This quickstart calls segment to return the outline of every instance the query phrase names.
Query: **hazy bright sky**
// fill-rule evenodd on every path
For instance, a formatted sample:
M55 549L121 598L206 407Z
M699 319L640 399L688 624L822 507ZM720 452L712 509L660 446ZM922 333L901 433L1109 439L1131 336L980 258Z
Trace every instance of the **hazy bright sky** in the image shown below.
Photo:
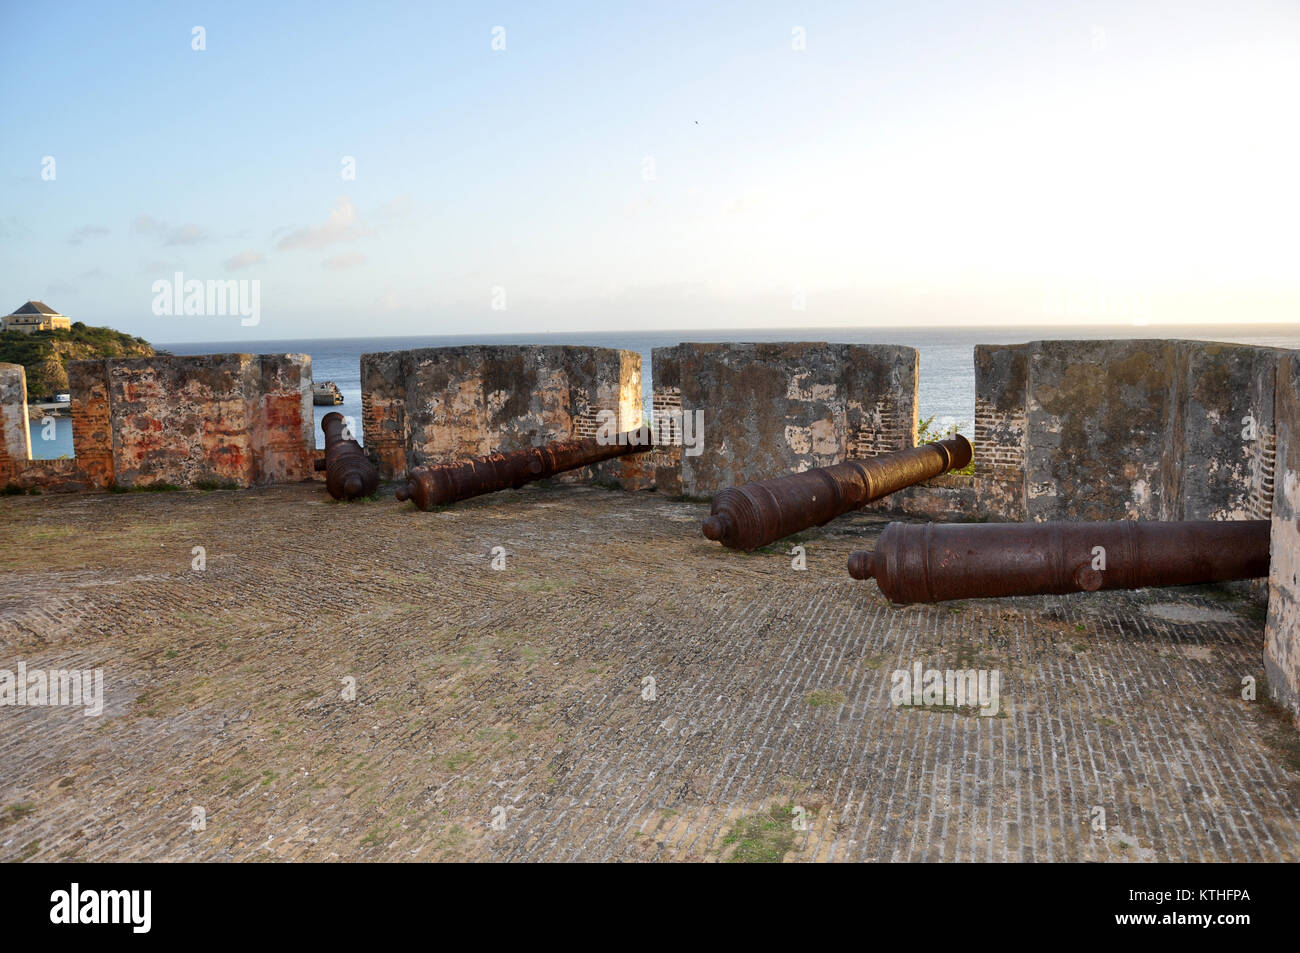
M160 341L490 332L936 324L1079 323L1295 321L1300 312L1300 2L1143 3L750 2L33 4L4 1L0 11L0 314L33 297L90 324L107 324ZM151 284L181 270L187 279L259 280L262 323L245 329L234 316L153 317ZM193 26L205 28L206 50L192 50ZM355 157L355 181L343 179L343 156ZM55 178L42 178L44 156L55 157ZM504 28L505 50L492 49L494 27ZM493 310L494 288L504 289L505 310Z

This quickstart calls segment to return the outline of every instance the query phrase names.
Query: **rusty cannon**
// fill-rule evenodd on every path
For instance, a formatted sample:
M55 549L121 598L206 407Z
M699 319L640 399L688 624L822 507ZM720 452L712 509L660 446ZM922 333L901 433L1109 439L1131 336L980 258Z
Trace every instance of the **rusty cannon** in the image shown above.
M509 488L517 489L531 482L610 459L654 449L650 427L618 433L617 439L605 440L591 438L553 442L536 447L475 457L454 463L429 465L413 468L408 474L406 484L397 488L396 497L399 501L412 500L421 511Z
M1171 586L1254 578L1268 575L1270 524L1266 519L1249 521L1025 523L1021 524L920 524L890 523L878 538L874 552L855 552L849 557L848 571L854 579L875 579L882 593L895 603L935 602L957 599Z
M730 548L749 551L810 527L822 525L843 514L903 488L971 463L973 449L964 436L956 435L948 439L871 458L850 460L831 466L724 489L714 497L710 516L702 525L703 535Z
M329 493L335 500L350 500L374 494L378 487L379 477L377 467L367 453L349 433L344 416L337 412L330 412L323 417L321 424L325 437L325 458L315 462L315 470L326 472L326 486Z

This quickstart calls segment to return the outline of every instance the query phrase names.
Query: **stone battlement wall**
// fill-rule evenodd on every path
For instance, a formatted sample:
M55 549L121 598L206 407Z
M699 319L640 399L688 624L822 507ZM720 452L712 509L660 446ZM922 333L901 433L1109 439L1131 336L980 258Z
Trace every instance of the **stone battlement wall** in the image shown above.
M975 348L974 475L949 474L873 503L874 509L942 520L1272 519L1272 549L1265 659L1272 696L1300 714L1300 351L1181 340L1037 341ZM912 347L796 343L685 343L655 350L653 406L660 448L565 476L703 498L729 486L913 446L916 439L918 355ZM73 362L69 368L75 460L31 460L24 373L18 365L0 365L0 486L56 490L148 487L156 484L246 486L311 478L314 449L310 356L220 354ZM475 346L367 354L361 360L365 435L387 480L415 466L596 434L602 410L614 413L620 431L638 426L642 419L641 360L635 352L575 346ZM698 454L680 444L684 437L700 439Z
M2 363L0 367L0 487L15 482L15 475L20 466L26 464L31 458L29 421L25 369L21 365Z
M614 413L619 431L631 429L641 424L641 357L635 352L604 348L569 346L465 346L364 354L361 359L363 425L367 448L376 454L382 479L399 478L412 467L535 446L546 442L596 436L602 410ZM569 480L598 479L643 484L635 459L612 461L560 477Z
M1276 469L1273 473L1274 494L1272 499L1270 565L1264 659L1269 689L1273 699L1292 713L1296 727L1300 729L1300 351L1285 352L1278 363L1275 380L1274 424Z
M1098 341L1042 341L975 348L974 473L967 485L955 486L951 477L902 491L874 505L879 509L935 519L972 518L1012 521L1143 519L1147 520L1268 519L1274 505L1276 456L1275 377L1280 359L1289 352L1273 348L1179 340L1102 340Z
M662 413L702 414L702 453L676 446L657 451L656 484L660 489L690 496L709 496L729 486L834 464L850 457L874 455L914 446L917 424L916 390L919 359L915 348L897 346L791 342L787 343L685 343L652 351L656 427Z
M1043 341L976 348L975 472L968 486L949 476L896 493L876 506L930 519L989 519L1038 521L1272 519L1264 659L1271 697L1288 709L1300 728L1300 474L1300 351L1184 340L1105 340L1101 341Z
M1274 375L1284 350L1209 342L1170 340L1105 340L1097 341L1040 341L1008 346L975 347L975 487L980 509L992 518L1017 520L1210 519L1268 518L1272 508L1275 447Z
M0 372L0 399L3 403L5 450L0 460L0 484L43 490L132 489L164 484L249 486L311 478L314 446L310 357L303 355L220 354L185 357L166 356L70 362L69 369L74 458L66 460L31 460L25 404L16 409L12 399L19 390L13 379L23 374L8 364ZM16 420L24 418L19 436Z

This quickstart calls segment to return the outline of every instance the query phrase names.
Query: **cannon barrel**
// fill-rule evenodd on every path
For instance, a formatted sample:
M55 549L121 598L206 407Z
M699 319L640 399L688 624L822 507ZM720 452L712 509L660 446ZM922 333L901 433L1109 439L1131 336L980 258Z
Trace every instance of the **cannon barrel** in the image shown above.
M317 462L316 469L326 471L326 486L329 493L335 500L350 500L363 496L368 496L376 492L379 479L376 466L356 440L347 435L345 418L339 412L330 412L323 417L321 424L325 437L325 459Z
M817 526L900 489L969 464L972 458L972 447L963 435L956 435L948 439L870 458L850 460L831 466L724 489L713 498L711 514L702 527L703 535L729 548L751 550L813 526Z
M414 468L408 473L407 482L396 491L398 501L411 499L421 511L508 488L517 489L531 482L610 459L654 449L650 429L643 427L618 434L615 441L603 441L593 438L554 442L531 448L470 458L456 463L428 465Z
M856 579L875 579L882 593L895 603L932 602L959 599L1185 585L1260 577L1268 574L1270 525L1268 520L1241 521L1028 523L1018 524L920 524L890 523L878 538L874 552L855 552L848 558L849 575Z

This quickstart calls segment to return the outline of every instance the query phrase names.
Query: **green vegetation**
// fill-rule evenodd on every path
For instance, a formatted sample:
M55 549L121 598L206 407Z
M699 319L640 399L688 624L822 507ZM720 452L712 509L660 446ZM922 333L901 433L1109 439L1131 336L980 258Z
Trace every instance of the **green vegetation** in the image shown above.
M114 483L107 488L109 493L141 493L174 492L180 491L186 488L179 485L163 481L141 486L127 487Z
M0 830L16 822L34 811L34 806L28 802L12 804L0 811Z
M805 698L806 703L812 707L817 708L832 705L839 705L844 703L845 697L843 693L839 691L833 690L824 691L820 690L816 690L809 693Z
M194 482L193 486L197 489L206 492L221 490L232 490L239 489L239 485L231 481L205 480Z
M369 503L381 501L382 497L379 491L367 496L363 496L357 497L351 500L338 500L332 499L328 501L328 505L350 505L356 503ZM231 489L239 488L234 483L214 488ZM450 508L450 505L436 508L438 510Z
M16 483L10 482L0 489L0 495L6 496L23 495L41 495L42 491L40 487L32 487L24 488L20 485Z
M918 422L918 427L916 441L917 446L949 438L957 434L959 428L955 423L945 430L941 431L933 427L934 415L923 419ZM974 475L974 460L965 467L948 471L954 474Z
M155 355L155 349L145 340L110 328L88 326L79 321L72 324L71 330L46 331L29 334L14 330L0 332L0 362L20 364L26 369L28 400L37 400L68 389L67 362L73 360L115 357L146 357Z
M478 757L477 754L471 751L460 751L447 756L442 760L448 770L454 772L468 766L476 761Z
M743 556L749 556L755 553L761 553L775 555L791 555L792 548L797 545L805 545L805 553L808 548L807 541L813 537L810 533L797 532L768 545L762 546L750 552L739 552Z
M760 813L740 818L733 829L723 841L724 848L733 844L737 845L727 862L740 863L781 863L785 855L793 848L796 836L793 824L794 808L792 804L777 804Z

